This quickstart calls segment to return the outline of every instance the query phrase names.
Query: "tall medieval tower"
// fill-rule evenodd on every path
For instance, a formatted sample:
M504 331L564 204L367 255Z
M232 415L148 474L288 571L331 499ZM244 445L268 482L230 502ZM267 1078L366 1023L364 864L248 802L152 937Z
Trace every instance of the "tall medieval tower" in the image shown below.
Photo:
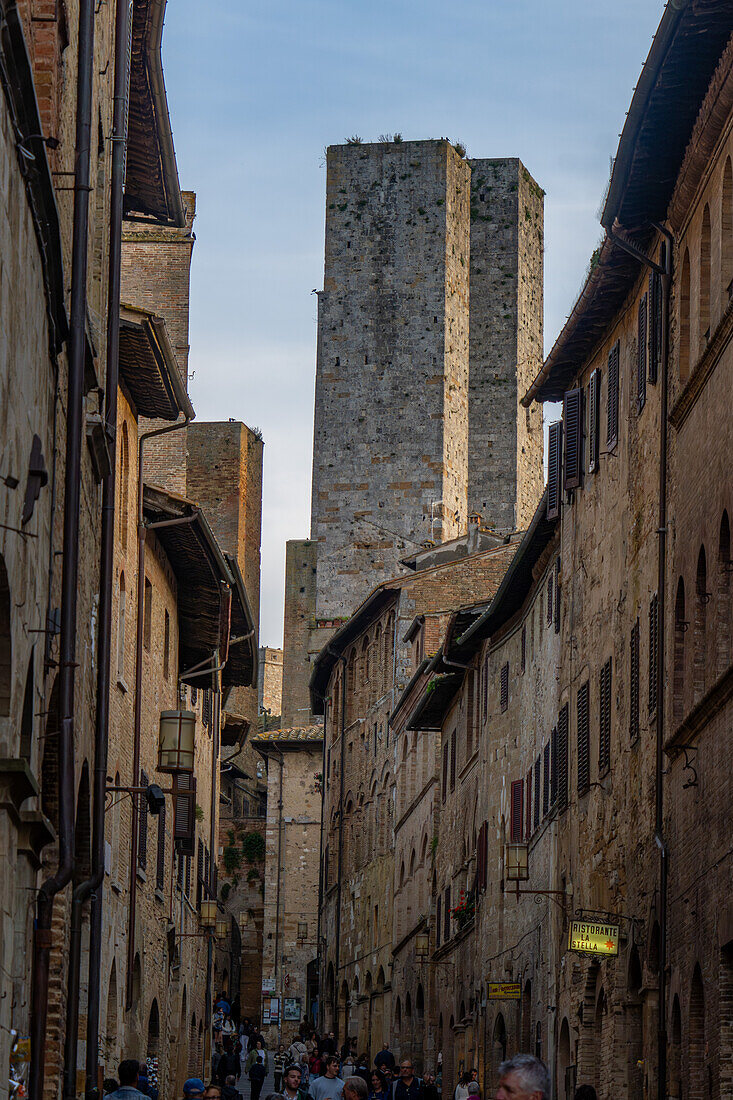
M377 583L403 570L400 561L429 541L444 542L465 534L470 513L480 513L483 525L504 533L526 525L542 492L542 412L521 410L519 401L542 360L542 309L543 193L518 159L466 161L447 140L333 146L328 149L324 287L319 298L311 525L311 540L289 544L283 679L283 719L304 722L304 688L311 658ZM308 576L299 577L296 564L302 560Z

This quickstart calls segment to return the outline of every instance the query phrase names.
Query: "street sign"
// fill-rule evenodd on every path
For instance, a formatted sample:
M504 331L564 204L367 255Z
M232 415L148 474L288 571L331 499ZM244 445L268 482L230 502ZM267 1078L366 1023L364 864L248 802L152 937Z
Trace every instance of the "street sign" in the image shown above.
M516 1000L521 999L521 983L496 983L488 982L488 999L493 1000L497 999Z
M274 993L276 989L276 980L273 978L262 978L262 991L263 995L268 994Z
M573 921L570 928L568 944L568 950L577 952L603 956L617 956L619 948L619 927L613 925L596 922L580 921Z

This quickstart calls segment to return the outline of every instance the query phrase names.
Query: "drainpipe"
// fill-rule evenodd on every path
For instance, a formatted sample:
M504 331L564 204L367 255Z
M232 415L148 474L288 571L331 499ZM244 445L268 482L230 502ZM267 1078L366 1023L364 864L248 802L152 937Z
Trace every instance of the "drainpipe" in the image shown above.
M659 479L658 544L658 650L657 654L655 835L660 860L660 941L659 974L657 1100L665 1100L667 1093L667 1030L666 1019L667 981L666 976L667 954L667 907L668 851L664 838L663 798L666 664L665 659L665 614L667 529L668 399L670 297L671 293L673 235L660 224L656 228L665 236L664 271L661 276L662 290L661 406Z
M658 541L657 622L658 636L656 702L655 821L655 843L659 852L660 928L657 1050L657 1100L665 1100L667 1095L666 1080L667 1050L666 1007L667 909L668 851L664 838L664 820L663 813L665 692L666 678L665 645L665 611L667 532L668 397L670 306L673 236L663 224L653 223L654 227L665 239L663 266L652 260L628 238L615 222L609 233L619 246L659 275L662 287L662 342L660 358L660 441L658 507Z
M188 411L182 421L140 434L138 445L137 511L138 515L137 600L135 686L132 775L132 787L139 787L140 752L141 748L143 636L144 624L144 592L145 570L146 528L144 521L143 502L144 483L143 479L144 445L146 441L187 427L192 417ZM137 884L139 793L133 793L131 797L132 803L132 823L129 882L128 932L127 942L125 1008L131 1010L135 943L135 931Z
M83 425L83 389L86 342L87 255L89 219L93 57L94 53L94 0L80 0L78 34L76 133L67 409L60 650L59 812L58 864L55 873L43 882L38 893L36 925L34 930L31 1028L30 1100L42 1100L44 1084L52 916L54 898L71 880L74 869L75 766L74 761L74 698L76 651L79 528L80 524L81 460Z

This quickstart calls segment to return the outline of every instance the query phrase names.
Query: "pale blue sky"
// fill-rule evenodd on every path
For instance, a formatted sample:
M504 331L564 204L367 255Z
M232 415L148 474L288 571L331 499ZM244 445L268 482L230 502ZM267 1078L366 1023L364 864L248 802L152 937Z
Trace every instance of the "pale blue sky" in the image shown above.
M281 645L285 540L308 536L317 301L310 291L322 286L325 175L324 148L355 133L368 140L398 130L406 140L445 136L463 142L474 157L519 156L546 192L545 347L550 349L580 289L588 259L600 236L597 217L626 110L664 6L662 0L452 0L265 0L169 0L162 48L181 186L197 192L196 244L192 268L190 388L199 419L240 419L263 430L265 444L262 557L261 643Z

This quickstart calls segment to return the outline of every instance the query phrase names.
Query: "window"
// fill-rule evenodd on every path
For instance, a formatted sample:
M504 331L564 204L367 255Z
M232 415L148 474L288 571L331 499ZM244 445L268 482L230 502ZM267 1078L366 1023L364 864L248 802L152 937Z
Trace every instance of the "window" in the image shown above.
M555 519L559 518L561 493L562 489L561 483L562 469L561 465L562 453L562 421L557 421L549 425L548 446L548 472L547 495L547 519Z
M579 488L582 482L583 411L582 402L583 392L581 388L576 388L566 392L564 396L563 418L565 438L565 451L564 484L565 489Z
M558 716L557 753L558 762L557 766L558 786L557 799L559 808L561 812L567 808L568 804L568 744L569 710L568 704L564 704Z
M532 778L533 772L531 766L526 776L525 823L525 839L529 840L532 834Z
M620 344L617 340L609 352L608 361L607 408L607 431L606 442L608 449L612 449L618 441L619 415L619 370Z
M724 311L733 292L733 170L730 157L727 157L724 170L722 196L721 239L721 277L722 297L721 306Z
M710 336L711 314L711 276L712 272L711 259L711 220L709 207L706 203L703 214L700 253L700 278L698 348L700 354L708 342Z
M611 718L612 682L612 660L610 657L603 666L600 673L599 692L599 774L603 774L608 771L610 764Z
M123 553L127 549L128 531L129 485L129 442L127 424L123 422L121 434L120 447L119 495L120 503L120 536Z
M646 398L647 363L648 295L648 294L644 293L638 305L637 328L637 409L640 414L645 404Z
M510 837L512 842L522 842L523 808L524 781L520 779L511 783L510 832Z
M151 643L152 621L152 585L146 576L144 583L144 606L143 629L143 646L146 651L150 650Z
M578 755L577 766L578 794L583 796L590 788L590 770L589 766L590 750L589 705L589 682L587 681L578 689L577 704L577 747Z
M548 815L550 804L550 743L549 741L544 745L543 756L543 804L542 811L544 816Z
M663 291L661 275L656 271L651 271L649 277L648 299L649 303L649 347L648 382L653 385L657 383L659 367L661 359L662 335L662 295ZM664 243L660 250L660 264L664 264L666 260L666 247Z
M482 712L484 721L486 720L488 712L488 693L489 671L489 663L488 652L483 664L482 687Z
M685 594L683 577L679 577L675 606L674 641L673 690L673 715L678 722L681 718L683 711L685 684L685 634L688 627L688 623L685 618Z
M164 636L163 659L163 674L166 681L170 676L170 616L167 608L164 612Z
M488 875L488 821L484 821L479 830L477 857L477 886L479 891L483 892L487 889Z
M679 374L681 383L685 383L689 377L690 365L690 293L691 275L689 251L687 248L684 254L680 282L679 303Z
M534 769L534 828L537 829L539 825L541 816L541 766L541 756L538 756L535 762Z
M559 780L558 769L558 754L559 750L558 743L558 728L554 727L551 733L551 761L550 784L550 803L553 807L557 801L558 795L558 784Z
M450 788L452 792L455 788L457 764L457 730L454 728L451 735L450 746L450 752L451 756L450 765Z
M704 694L706 682L707 662L707 606L711 595L707 590L706 550L703 544L699 551L696 576L694 619L693 687L695 702Z
M148 807L146 798L144 793L139 793L135 796L138 800L138 867L144 871L147 866L147 844L148 822ZM144 770L140 772L139 783L140 787L147 787L149 781L147 775Z
M165 885L165 829L166 822L165 805L164 803L158 816L157 852L156 873L156 886L157 890L162 891Z
M509 663L507 662L501 667L500 678L500 703L501 711L504 712L508 709L509 695Z
M185 889L184 891L187 897L190 897L191 889L191 872L192 858L190 855L186 855L185 860Z
M547 602L546 613L548 625L552 624L554 611L553 586L554 577L552 570L547 577Z
M560 559L558 558L555 564L555 602L554 623L555 633L560 634Z
M640 727L640 689L639 684L640 662L640 640L639 619L637 618L632 628L630 640L630 736L632 741L639 737Z
M202 840L199 838L197 844L197 863L196 886L196 908L200 909L203 896L204 872L204 848Z
M521 635L521 672L524 673L526 669L526 626L523 625Z
M588 468L589 472L595 472L599 466L600 404L601 374L600 369L595 369L590 375L588 390L588 433L589 445Z
M440 946L441 941L442 921L442 896L440 893L437 898L436 911L436 948Z
M446 941L450 939L450 919L451 915L450 911L451 897L451 889L449 884L445 889L444 914L444 938Z
M119 680L124 680L124 662L125 640L126 612L126 589L124 573L120 573L119 586L118 617L117 642L117 676Z
M447 738L443 746L443 759L442 782L442 801L445 802L447 796L449 772L449 743Z
M657 705L658 671L659 646L658 615L658 596L655 592L651 598L649 609L649 666L648 689L648 710L650 715L656 711Z

